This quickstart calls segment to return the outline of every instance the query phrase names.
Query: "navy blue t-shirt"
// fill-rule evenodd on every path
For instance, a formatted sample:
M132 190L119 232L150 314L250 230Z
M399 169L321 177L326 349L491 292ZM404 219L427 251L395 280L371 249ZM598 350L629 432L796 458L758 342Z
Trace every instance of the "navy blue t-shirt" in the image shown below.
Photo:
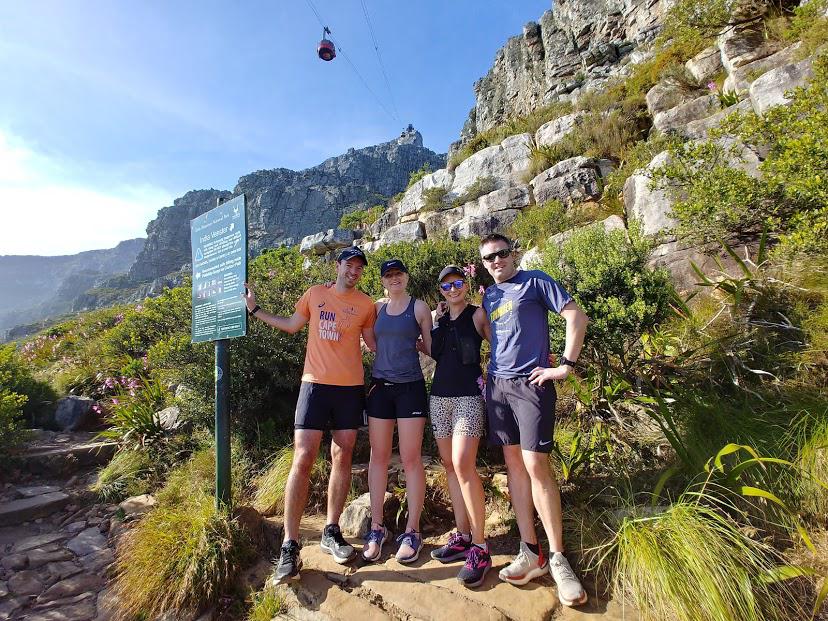
M572 298L557 282L544 272L537 270L519 270L511 279L487 288L483 297L483 306L491 324L491 356L487 371L494 376L509 378L529 375L535 367L549 367L548 311L559 313Z

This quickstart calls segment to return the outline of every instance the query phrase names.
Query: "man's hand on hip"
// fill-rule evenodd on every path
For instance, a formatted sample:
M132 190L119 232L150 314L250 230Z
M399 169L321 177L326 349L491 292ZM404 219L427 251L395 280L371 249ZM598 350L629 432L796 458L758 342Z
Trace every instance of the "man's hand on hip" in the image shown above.
M563 380L571 373L571 367L567 365L561 365L561 366L550 368L537 367L532 370L529 376L529 384L540 386L545 382L551 380Z

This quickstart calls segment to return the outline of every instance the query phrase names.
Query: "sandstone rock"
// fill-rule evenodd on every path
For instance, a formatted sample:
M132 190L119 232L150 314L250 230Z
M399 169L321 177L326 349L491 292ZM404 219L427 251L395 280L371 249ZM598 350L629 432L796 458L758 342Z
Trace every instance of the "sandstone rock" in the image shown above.
M6 621L12 618L15 613L26 603L29 598L27 597L13 597L15 598L10 598L0 601L0 621Z
M8 589L12 594L22 596L39 594L44 587L36 571L32 570L25 570L12 574L8 581Z
M712 94L702 96L655 115L653 123L653 127L664 133L679 130L692 121L707 117L719 111L720 107L718 97Z
M96 613L96 608L94 603L89 597L78 603L58 607L30 614L26 616L27 621L89 621L95 617Z
M519 214L519 210L508 209L490 213L486 215L474 216L467 216L450 227L449 232L450 239L457 240L474 236L484 236L490 233L504 231L512 224Z
M92 527L83 531L73 538L67 543L67 547L78 556L84 556L103 549L107 547L107 538L101 534L97 528Z
M706 139L710 130L717 127L731 114L738 112L744 113L753 109L749 99L745 99L708 117L689 122L684 128L682 132L687 138L694 140L701 140Z
M687 101L688 97L678 86L672 83L664 81L660 81L649 90L645 96L648 112L653 117L660 113L667 111Z
M775 50L766 40L761 29L753 27L731 29L719 37L718 46L721 52L721 58L722 64L728 74L732 73L736 68L772 54Z
M462 206L457 208L428 213L420 217L424 227L426 238L438 237L443 234L454 224L461 220L465 215L465 208Z
M70 561L63 561L61 562L49 563L46 568L50 576L55 579L60 580L70 577L82 571L82 569Z
M554 144L560 141L573 129L577 126L579 120L583 118L584 112L576 112L552 120L542 125L535 133L535 141L538 146L546 146Z
M162 428L167 431L177 431L184 423L180 416L180 407L173 405L155 413L155 417Z
M410 242L421 240L425 238L423 226L419 220L411 222L399 224L388 229L381 238L382 244L388 244L401 241Z
M527 270L538 269L541 258L539 249L536 247L532 247L522 254L519 265L520 269Z
M723 67L722 63L721 54L717 46L713 46L705 49L685 63L685 67L692 77L700 83L702 83L719 74Z
M596 159L579 156L562 161L533 178L530 183L533 189L535 200L539 205L551 200L557 200L566 205L570 205L586 200L599 197L601 193L601 184Z
M0 561L0 565L2 565L4 569L11 571L21 570L26 568L28 564L28 556L24 553L19 553L15 554L5 554Z
M364 493L356 499L345 508L340 519L340 527L345 535L351 537L364 537L370 529L371 523L370 493ZM393 496L387 492L385 494L384 504L388 502Z
M507 209L522 209L530 205L531 199L530 189L528 185L522 185L514 187L504 188L500 190L496 190L477 199L478 200L468 202L463 205L464 215L469 216L478 216Z
M119 508L123 511L125 515L140 515L149 512L155 505L157 501L154 496L148 494L144 494L126 499L119 504Z
M397 217L402 218L421 211L425 205L424 191L439 187L449 190L451 186L453 178L453 174L445 169L440 169L428 175L426 175L407 190L397 206Z
M738 273L738 268L732 257L717 243L700 247L696 247L684 242L673 240L657 246L652 252L647 265L652 268L665 268L670 272L671 280L679 293L685 293L695 289L699 279L692 267L691 262L696 264L703 272L708 274L716 272L720 269L719 264L732 273ZM756 244L731 243L731 247L743 258L747 247L751 256L755 256Z
M17 493L24 497L29 498L49 493L60 491L62 489L56 486L42 485L43 486L23 487L15 487Z
M9 594L7 583L3 581L0 581L0 599L1 599L5 597Z
M492 477L492 483L495 488L503 495L508 498L509 496L508 481L508 477L506 473L495 473Z
M23 552L25 551L43 547L56 542L62 541L68 538L68 534L57 532L53 532L25 538L17 542L14 546L13 551L16 552Z
M756 79L768 71L778 67L796 62L796 55L801 46L801 42L797 43L769 56L743 65L733 70L724 81L723 88L724 92L743 91L749 88L750 84Z
M114 553L111 548L106 548L84 556L79 559L85 571L89 573L100 575L114 563L115 559Z
M333 228L315 234L309 235L303 238L300 245L300 252L307 254L318 255L322 255L335 250L352 245L353 241L353 231L347 229Z
M94 621L110 621L116 617L119 603L115 590L113 586L109 586L100 592L97 599L97 610L98 616Z
M766 73L753 82L750 87L749 92L753 109L758 115L762 115L771 107L788 103L790 99L786 96L787 92L797 87L803 86L813 76L813 60L809 58L797 63L781 66Z
M642 225L642 232L646 235L653 235L668 231L676 225L676 221L672 214L672 201L667 191L663 189L650 189L651 181L651 171L664 165L669 162L669 155L666 151L657 155L644 170L638 171L627 179L624 186L623 193L626 214L628 219L635 219L640 221Z
M73 522L69 524L65 527L66 532L74 534L86 528L86 521L76 521L78 522Z
M51 562L66 561L73 558L72 552L62 548L57 550L47 551L39 549L31 550L27 553L29 568L36 569Z
M57 582L46 590L38 599L39 602L47 602L77 595L92 590L96 590L103 586L103 581L99 576L87 573L81 573Z
M95 418L95 414L91 410L94 400L88 397L71 395L58 400L55 415L55 421L59 428L65 431L73 431L82 429L89 425Z
M492 177L495 181L495 188L499 189L505 187L515 181L519 181L520 174L529 168L530 162L530 153L529 144L532 137L529 133L507 137L501 144L488 147L479 151L460 163L454 171L454 176L450 193L453 198L462 197L480 177Z
M762 174L759 168L761 161L758 155L753 150L743 143L731 137L722 137L716 141L725 151L727 164L732 168L736 168L742 170L750 176L757 180L762 178Z

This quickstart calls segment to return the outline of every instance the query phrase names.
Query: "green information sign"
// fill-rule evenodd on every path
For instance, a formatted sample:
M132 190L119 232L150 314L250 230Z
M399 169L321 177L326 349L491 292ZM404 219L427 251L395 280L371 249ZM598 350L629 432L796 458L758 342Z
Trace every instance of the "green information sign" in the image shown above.
M212 341L244 336L247 330L247 319L245 303L241 296L244 292L247 263L247 230L245 196L241 194L191 221L192 271L192 342Z

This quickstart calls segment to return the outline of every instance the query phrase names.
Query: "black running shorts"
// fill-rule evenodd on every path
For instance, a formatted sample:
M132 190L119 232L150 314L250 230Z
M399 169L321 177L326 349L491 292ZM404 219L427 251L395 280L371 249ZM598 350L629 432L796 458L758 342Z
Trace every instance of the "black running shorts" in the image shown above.
M302 381L295 413L295 429L336 430L357 429L367 424L364 413L365 403L365 390L363 385L353 386L341 386L306 382Z
M421 380L411 382L397 383L388 382L382 379L374 378L367 399L367 413L369 417L384 419L427 417L429 409L425 381Z
M486 384L486 405L489 430L489 443L494 446L513 445L519 444L523 450L546 453L552 450L555 419L555 410L556 394L553 382L548 381L542 386L530 385L528 377L502 378L489 375Z

